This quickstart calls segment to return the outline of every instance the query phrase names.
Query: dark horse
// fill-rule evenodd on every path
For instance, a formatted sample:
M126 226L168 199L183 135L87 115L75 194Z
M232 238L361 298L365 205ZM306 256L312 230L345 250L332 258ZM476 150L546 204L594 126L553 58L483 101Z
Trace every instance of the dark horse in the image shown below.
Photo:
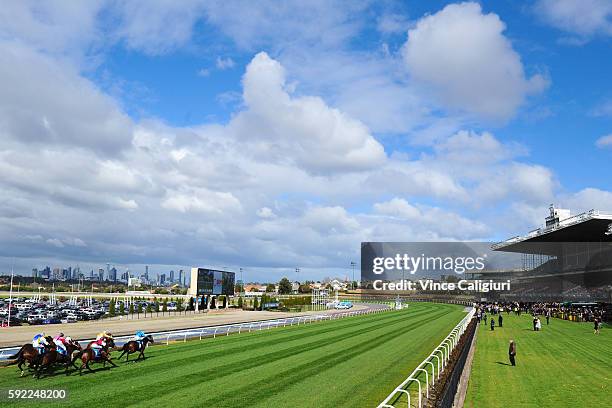
M49 372L55 363L62 364L65 366L65 373L68 374L68 370L71 365L78 369L78 368L74 363L78 354L82 349L78 342L71 341L65 345L66 350L66 354L63 354L57 350L57 346L54 344L55 347L51 348L49 352L43 354L40 363L37 368L35 376L39 379L43 369Z
M45 353L41 355L35 347L30 343L24 344L21 348L15 355L8 357L8 359L17 361L10 363L13 364L17 364L22 376L25 374L25 370L23 368L23 364L27 362L30 369L36 369L40 363L43 356L51 350L55 348L55 345L51 336L46 336L45 338L49 344L45 346Z
M148 343L154 343L153 337L151 335L147 335L142 341L135 341L133 340L126 343L121 348L122 352L118 359L122 359L120 358L127 353L126 358L126 362L130 361L129 360L129 355L134 353L139 352L139 354L136 361L141 358L146 359L144 352L146 348Z
M91 346L93 342L88 344L86 348L81 351L77 356L77 358L80 358L82 362L81 366L79 369L79 374L82 375L83 368L87 368L90 372L94 372L89 366L89 362L103 362L103 366L105 367L107 361L113 366L116 367L118 366L112 362L110 358L110 353L115 346L114 342L112 338L106 338L106 345L100 349L98 357L96 357L95 353Z

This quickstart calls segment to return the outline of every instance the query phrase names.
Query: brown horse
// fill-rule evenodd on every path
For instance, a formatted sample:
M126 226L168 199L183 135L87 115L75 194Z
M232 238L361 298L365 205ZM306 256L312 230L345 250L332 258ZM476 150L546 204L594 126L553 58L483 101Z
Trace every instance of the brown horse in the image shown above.
M53 344L55 347L43 355L35 374L36 378L39 378L43 370L49 372L55 363L63 364L65 367L65 373L68 374L68 369L72 364L77 369L79 368L74 363L77 353L81 351L82 349L78 342L72 341L65 345L66 350L66 354L62 354L57 350L57 346Z
M36 370L41 361L42 357L45 353L41 355L35 347L30 343L28 343L23 345L19 351L14 355L8 357L9 360L17 360L10 364L16 364L21 372L21 377L24 377L25 371L23 368L23 364L27 362L28 364L28 368ZM45 346L45 351L48 352L53 349L55 345L51 336L46 336L45 338L49 344Z
M146 348L148 343L154 343L153 337L151 335L147 335L142 341L135 341L133 340L126 343L121 348L122 352L118 359L121 359L122 356L127 353L126 358L126 362L130 361L129 360L129 355L136 352L140 352L136 360L137 362L141 358L146 359L144 352Z
M90 372L94 372L89 366L89 362L103 362L103 366L105 367L107 361L113 366L116 367L118 366L112 362L110 358L110 352L115 346L114 342L112 338L107 338L105 346L100 349L98 358L95 355L95 351L90 347L93 342L88 344L87 348L78 353L77 358L80 358L82 362L81 366L79 369L79 374L82 375L83 368L87 368Z

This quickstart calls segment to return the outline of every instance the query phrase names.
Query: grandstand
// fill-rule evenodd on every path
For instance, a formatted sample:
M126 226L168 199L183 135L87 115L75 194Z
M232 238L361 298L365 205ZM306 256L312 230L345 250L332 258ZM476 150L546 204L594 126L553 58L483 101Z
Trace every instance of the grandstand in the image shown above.
M477 277L483 279L495 277L504 279L510 277L512 284L512 292L498 294L503 300L532 301L587 301L612 302L612 213L593 210L570 217L570 211L550 206L550 215L546 218L544 226L534 230L523 236L517 236L493 245L492 249L496 251L521 254L522 260L521 268L510 273L482 272Z

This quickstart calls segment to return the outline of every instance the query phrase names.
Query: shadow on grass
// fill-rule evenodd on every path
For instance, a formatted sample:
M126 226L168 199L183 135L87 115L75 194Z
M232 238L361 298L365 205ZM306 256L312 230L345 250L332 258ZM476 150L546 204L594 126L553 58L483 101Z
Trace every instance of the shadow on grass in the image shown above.
M511 364L503 362L497 361L496 364L502 365L511 366Z

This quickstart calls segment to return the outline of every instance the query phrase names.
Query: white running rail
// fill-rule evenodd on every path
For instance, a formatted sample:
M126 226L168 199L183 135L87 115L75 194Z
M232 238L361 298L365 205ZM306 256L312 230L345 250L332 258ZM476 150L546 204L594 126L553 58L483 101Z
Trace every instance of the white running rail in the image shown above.
M457 346L460 338L475 314L475 309L471 308L467 315L462 319L442 342L435 348L433 352L418 365L411 374L388 395L378 406L378 408L396 408L392 403L396 403L402 394L406 395L407 401L407 407L411 408L411 395L408 387L412 382L416 382L418 386L418 393L417 395L418 403L415 407L422 408L422 395L423 391L421 382L424 380L417 378L421 372L425 372L425 386L424 388L427 398L429 394L429 388L435 384L436 379L439 379L441 373L447 364L453 349ZM428 364L431 369L431 376L428 375ZM437 367L437 376L436 374L435 367Z
M171 342L181 341L185 342L189 339L217 338L227 336L231 333L239 334L247 332L266 330L274 328L284 327L310 323L326 320L335 320L348 317L381 313L394 310L387 305L373 305L369 309L353 311L331 313L329 314L305 315L277 319L256 321L198 328L156 332L148 333L153 336L155 343L168 345ZM16 353L21 347L0 348L0 361L6 360L8 356ZM127 336L115 336L114 339L116 346L121 346L134 336L129 335ZM82 339L78 342L85 346L92 339Z

